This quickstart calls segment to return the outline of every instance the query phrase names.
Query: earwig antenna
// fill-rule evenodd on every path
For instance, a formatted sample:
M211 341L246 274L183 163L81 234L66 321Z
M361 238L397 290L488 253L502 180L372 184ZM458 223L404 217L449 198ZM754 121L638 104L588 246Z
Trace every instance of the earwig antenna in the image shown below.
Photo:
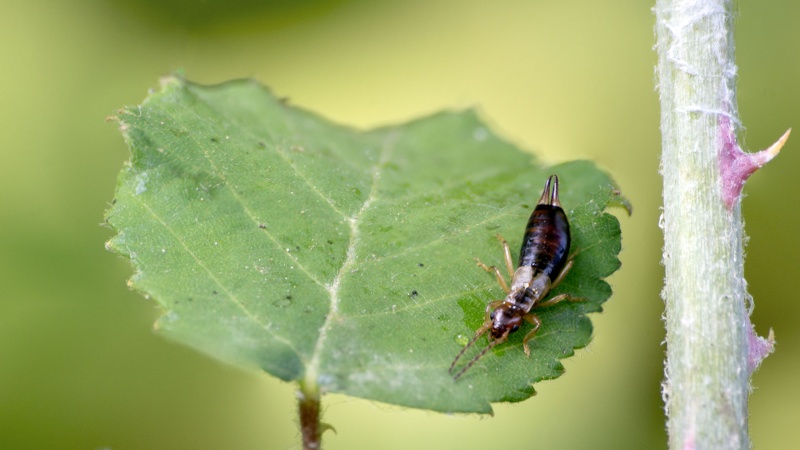
M543 191L538 203L540 205L544 205L561 206L558 196L558 179L557 175L551 175L545 183ZM551 188L551 182L552 184L552 191Z
M468 343L458 354L451 364L449 369L449 373L453 373L452 372L456 364L463 354L484 334L488 329L491 325L491 321L490 323L484 324L481 328L477 330L475 335Z
M499 344L505 341L510 331L510 330L505 333L499 338L493 341L477 355L462 369L454 376L454 381L456 381L469 369L482 357L490 350Z

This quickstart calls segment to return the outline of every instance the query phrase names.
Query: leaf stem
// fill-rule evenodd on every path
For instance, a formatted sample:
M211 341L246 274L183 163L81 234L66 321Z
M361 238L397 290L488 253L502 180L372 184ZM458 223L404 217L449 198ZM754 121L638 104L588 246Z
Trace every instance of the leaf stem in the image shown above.
M743 153L736 142L736 130L739 124L735 95L736 67L734 62L733 9L731 0L658 0L655 8L662 138L663 212L661 224L664 234L665 287L662 294L666 303L667 352L666 377L663 385L670 449L749 449L747 401L751 368L748 364L749 342L753 342L746 303L749 299L743 273L743 224L741 215L740 190L747 176L763 163L754 165L751 171L727 169L740 167L749 154Z
M321 435L320 418L321 402L320 393L317 385L303 381L300 384L300 389L297 393L300 425L303 447L304 450L317 450L321 448Z

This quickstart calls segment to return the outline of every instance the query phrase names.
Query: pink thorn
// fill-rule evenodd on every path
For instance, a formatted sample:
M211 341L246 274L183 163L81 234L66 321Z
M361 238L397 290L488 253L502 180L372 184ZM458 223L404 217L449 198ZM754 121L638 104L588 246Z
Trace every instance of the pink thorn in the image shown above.
M768 148L756 153L745 153L739 146L736 140L734 130L728 117L722 115L719 122L722 145L719 157L720 168L722 179L722 197L729 211L740 197L744 183L750 175L777 155L789 137L791 129L787 130L775 143Z
M775 341L774 333L771 328L767 337L767 338L759 337L756 333L748 315L746 318L746 330L748 342L748 369L751 374L755 371L766 357L774 351Z

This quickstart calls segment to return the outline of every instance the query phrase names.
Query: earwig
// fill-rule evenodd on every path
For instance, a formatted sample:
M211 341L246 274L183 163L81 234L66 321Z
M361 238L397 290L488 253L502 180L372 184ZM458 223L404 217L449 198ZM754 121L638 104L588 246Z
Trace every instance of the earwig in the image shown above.
M537 315L530 311L534 308L547 307L565 300L575 301L579 300L565 293L543 301L549 292L563 280L573 265L573 260L569 257L570 241L569 222L558 198L558 177L552 174L546 182L541 196L527 223L516 270L514 270L508 243L498 233L498 238L503 245L506 267L511 277L510 288L497 266L487 266L476 257L477 265L486 271L494 274L507 295L504 299L490 302L485 309L484 323L476 332L474 336L458 354L448 370L452 374L459 359L488 331L489 345L476 355L459 371L454 375L454 381L459 378L492 348L506 341L510 333L516 332L525 320L534 326L523 339L523 348L526 356L530 357L529 342L540 328L542 322Z

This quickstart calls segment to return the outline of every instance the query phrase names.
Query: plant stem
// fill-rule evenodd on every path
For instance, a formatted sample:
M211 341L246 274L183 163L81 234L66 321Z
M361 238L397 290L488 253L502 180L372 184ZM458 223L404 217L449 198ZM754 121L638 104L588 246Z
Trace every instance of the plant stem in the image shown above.
M749 324L746 285L743 274L743 227L739 197L741 186L752 171L726 172L726 167L749 161L749 155L741 152L736 143L735 130L739 122L736 107L732 1L728 0L657 0L656 17L659 86L661 106L662 155L661 168L664 184L664 205L661 224L664 234L663 262L666 274L663 296L666 303L667 352L666 377L663 387L668 423L670 449L749 449L747 401L749 391L748 342Z
M320 418L321 402L320 393L317 385L304 382L301 382L298 394L299 414L303 448L305 450L317 450L321 448L321 435Z

